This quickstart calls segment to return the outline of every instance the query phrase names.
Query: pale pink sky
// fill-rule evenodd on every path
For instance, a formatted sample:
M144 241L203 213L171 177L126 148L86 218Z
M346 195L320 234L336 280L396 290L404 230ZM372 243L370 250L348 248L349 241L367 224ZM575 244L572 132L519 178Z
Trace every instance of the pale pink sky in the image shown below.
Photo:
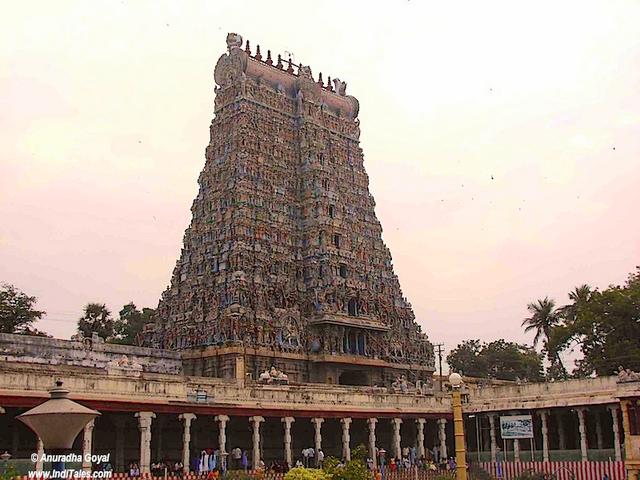
M584 282L597 286L621 282L639 261L640 102L640 4L636 1L527 1L453 2L414 0L381 2L161 2L157 1L11 2L3 7L0 30L0 278L36 296L48 316L37 326L59 337L70 337L85 302L105 301L115 314L126 301L155 308L179 253L204 156L213 109L213 66L224 49L226 32L235 31L275 53L289 51L316 73L342 78L361 103L362 146L377 208L402 286L427 334L450 347L465 338L530 340L519 327L529 301L548 295L564 302L567 291Z

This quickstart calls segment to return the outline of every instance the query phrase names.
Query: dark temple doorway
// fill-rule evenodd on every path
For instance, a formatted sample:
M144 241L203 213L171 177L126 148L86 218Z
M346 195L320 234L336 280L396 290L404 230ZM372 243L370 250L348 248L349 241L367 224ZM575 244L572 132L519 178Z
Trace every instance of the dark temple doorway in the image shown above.
M338 381L340 385L363 386L369 386L369 381L368 376L365 371L359 370L348 370L341 373L339 377Z

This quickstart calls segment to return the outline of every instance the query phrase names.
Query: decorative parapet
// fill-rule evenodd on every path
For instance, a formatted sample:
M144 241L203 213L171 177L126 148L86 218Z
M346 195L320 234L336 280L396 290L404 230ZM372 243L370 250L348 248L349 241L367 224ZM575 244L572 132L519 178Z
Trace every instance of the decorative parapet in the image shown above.
M447 416L451 410L449 396L421 396L391 393L384 389L317 384L282 385L270 384L251 384L243 387L232 379L224 379L143 373L140 378L124 376L111 376L102 372L83 370L67 366L57 367L38 365L5 364L0 366L2 381L0 385L0 402L7 406L7 398L23 400L46 398L47 392L42 385L49 385L52 377L63 378L74 400L86 402L99 409L113 410L134 408L148 408L152 411L178 412L187 411L197 412L199 408L225 412L234 410L283 412L323 412L327 416L349 413L364 415L432 415Z
M384 331L389 331L390 327L374 317L361 316L351 316L343 314L334 314L329 314L319 315L309 320L309 325L323 325L327 324L356 327L369 330Z
M616 377L611 376L553 382L489 386L480 387L472 386L469 391L469 405L464 410L469 413L480 412L503 411L512 410L583 406L595 404L600 405L617 403Z
M241 82L248 78L268 85L276 91L288 95L291 99L302 100L323 105L326 109L339 116L345 116L353 120L357 118L359 110L359 102L355 97L346 95L347 83L335 77L332 81L330 76L325 86L320 72L317 82L313 77L311 67L300 64L294 64L289 57L286 67L279 54L277 62L274 66L270 49L267 53L267 58L263 59L258 45L255 55L252 56L249 41L245 41L245 50L241 48L243 40L241 35L234 33L228 33L227 42L228 53L224 54L218 59L214 72L214 80L218 86L224 88L236 82Z
M23 364L39 365L68 366L107 370L110 374L137 375L142 371L153 373L182 374L182 365L180 353L173 351L107 343L97 337L69 340L10 334L0 334L0 362L15 362Z

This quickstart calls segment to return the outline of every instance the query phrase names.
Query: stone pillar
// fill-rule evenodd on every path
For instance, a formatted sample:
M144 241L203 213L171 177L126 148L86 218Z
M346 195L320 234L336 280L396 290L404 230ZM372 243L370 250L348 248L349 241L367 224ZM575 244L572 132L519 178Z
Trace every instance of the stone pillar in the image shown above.
M625 437L625 457L628 458L634 456L633 453L632 438L630 434L631 430L629 407L630 399L620 399L620 404L623 429ZM637 465L633 465L629 462L625 464L625 468L628 480L640 480L640 473Z
M192 413L184 413L179 415L179 419L183 421L183 446L182 453L183 473L188 474L190 470L190 449L191 433L190 429L191 427L191 423L196 417L196 415Z
M512 443L513 447L514 462L520 462L520 444L519 439L513 439ZM518 411L511 411L510 414L513 415L518 415L521 413Z
M621 448L620 437L618 416L619 406L617 405L610 405L608 407L611 413L612 419L613 441L614 448L615 454L615 461L622 461Z
M367 420L369 431L369 457L372 459L374 468L377 467L378 460L376 453L376 431L375 433L376 428L377 418L368 418Z
M114 472L124 472L125 468L124 461L124 435L125 419L124 417L115 415L111 419L115 427L115 432L116 436L115 441Z
M490 427L490 441L491 461L496 463L497 457L497 445L495 425L496 414L489 414L488 416Z
M235 378L237 383L239 387L245 387L245 361L243 355L237 355L235 363Z
M580 443L581 455L581 461L585 462L588 460L588 456L587 452L588 450L587 437L585 416L586 412L586 407L580 407L576 409L579 422Z
M447 421L444 417L437 420L439 429L438 436L440 443L440 458L448 458L447 452L446 437L446 425Z
M15 428L13 429L12 430L12 450L13 452L17 452L19 448L20 442L20 430L16 428Z
M140 456L139 467L141 476L150 475L151 448L151 430L152 422L156 415L152 412L145 411L141 412L137 412L135 415L138 419L138 426L140 433Z
M557 430L558 436L558 444L559 450L566 450L566 437L564 427L564 423L562 419L562 412L557 410L556 415Z
M93 419L85 425L83 432L82 455L82 470L86 472L92 472L92 463L90 459L92 452L92 443L93 431L95 424L95 419Z
M601 450L603 449L603 434L602 430L601 415L600 413L598 410L594 411L595 419L596 440L596 444L598 449Z
M537 412L540 417L541 421L542 445L543 455L543 462L549 462L549 449L548 426L548 420L549 410L540 410Z
M284 426L284 447L285 459L287 463L290 468L293 466L292 445L291 426L295 421L294 417L285 417L280 419Z
M219 435L218 436L218 447L220 454L220 459L222 470L226 471L227 467L227 451L226 446L227 442L226 433L226 428L229 418L227 415L218 415L213 418L218 424Z
M155 458L159 461L164 458L163 447L163 426L165 422L165 417L159 417L155 423L154 431L156 432L155 447Z
M490 437L489 432L487 429L483 429L480 422L480 425L482 449L481 451L484 452L490 451ZM482 416L479 421L482 422Z
M353 419L349 418L341 418L342 428L342 456L344 460L349 461L351 460L350 439L350 425Z
M393 454L396 459L402 459L401 444L401 431L402 418L392 418L393 434Z
M249 418L249 420L252 424L253 432L253 461L252 468L255 470L259 466L261 457L260 444L260 424L264 421L264 417L260 416L254 416Z
M322 437L321 430L322 424L325 420L322 418L312 418L311 421L314 425L314 442L315 454L316 466L318 463L318 453L322 448Z
M36 447L37 455L37 461L35 467L36 471L40 472L43 471L43 465L44 445L42 440L38 436L37 441Z
M423 458L423 460L425 456L424 435L424 427L427 419L421 418L416 419L417 432L417 436L416 440L417 444L417 454L418 458Z

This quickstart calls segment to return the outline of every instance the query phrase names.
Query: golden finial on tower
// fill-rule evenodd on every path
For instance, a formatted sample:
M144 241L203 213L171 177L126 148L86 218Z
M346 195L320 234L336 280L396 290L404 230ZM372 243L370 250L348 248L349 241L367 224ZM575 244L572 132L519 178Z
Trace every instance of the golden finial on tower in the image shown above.
M272 65L273 63L271 55L271 51L269 49L267 53L267 58L265 63L269 64L267 65Z
M263 60L262 59L261 53L260 51L260 47L261 46L257 45L256 50L256 54L254 58L259 61Z
M250 44L249 40L247 40L245 46L245 52L249 55L251 55Z
M294 73L294 70L293 70L291 57L289 57L288 62L288 67L286 71L289 73Z
M331 83L331 78L332 77L328 76L327 86L326 87L329 91L333 91L332 82Z
M283 66L281 56L282 55L278 54L278 58L276 67L280 69L283 69Z

